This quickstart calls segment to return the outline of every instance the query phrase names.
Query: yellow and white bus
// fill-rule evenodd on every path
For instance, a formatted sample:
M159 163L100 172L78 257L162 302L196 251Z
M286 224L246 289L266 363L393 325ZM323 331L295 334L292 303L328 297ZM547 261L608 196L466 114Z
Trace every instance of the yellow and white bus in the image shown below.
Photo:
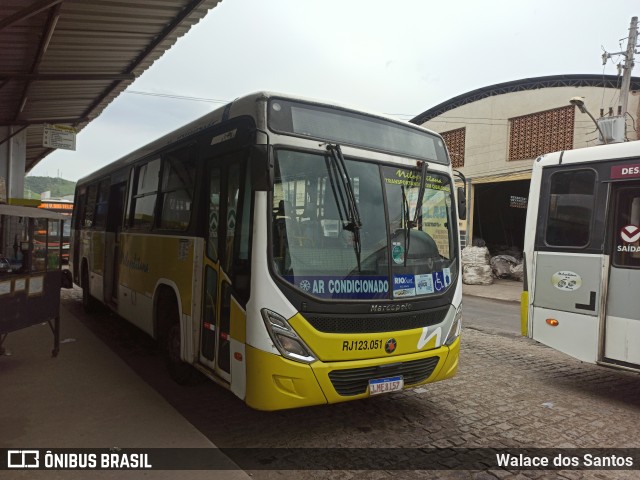
M640 141L634 141L552 153L541 156L534 162L528 204L524 252L525 258L525 282L522 300L522 334L586 362L640 371L640 166Z
M153 142L82 179L76 187L71 266L76 281L82 288L85 308L101 302L158 340L165 347L171 373L177 381L186 381L195 368L234 393L254 409L273 410L353 400L453 377L458 365L461 323L461 284L457 210L465 199L462 193L457 201L450 162L442 137L415 125L332 105L270 93L257 93L237 100Z

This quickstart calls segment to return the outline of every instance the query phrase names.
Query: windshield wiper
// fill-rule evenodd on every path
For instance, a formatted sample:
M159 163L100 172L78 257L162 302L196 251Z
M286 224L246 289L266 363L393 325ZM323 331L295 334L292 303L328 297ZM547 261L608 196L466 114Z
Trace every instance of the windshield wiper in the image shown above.
M422 204L426 187L426 179L428 166L427 162L422 162L421 169L421 174L417 200L416 207L414 214L414 219L409 222L409 228L416 228L419 224L419 219L422 213ZM422 227L421 223L419 227Z
M409 249L410 241L410 229L414 227L411 226L411 220L409 220L410 214L409 203L406 195L405 186L403 185L401 186L402 200L402 217L405 221L401 223L401 227L403 227L402 223L404 223L404 266L406 267L408 253Z
M404 266L406 266L407 258L409 254L410 240L411 237L410 230L419 226L422 231L422 222L419 221L422 215L422 204L426 187L426 178L428 166L427 162L421 162L421 173L418 194L413 220L409 220L409 205L405 194L404 187L402 187L403 203L405 206L406 217L405 224L405 243Z
M360 230L362 224L353 189L346 167L344 157L338 144L334 145L328 144L327 149L330 153L330 157L333 161L331 167L340 180L342 188L340 198L346 213L347 223L343 228L353 233L354 243L354 249L357 259L358 271L361 271L361 247ZM342 192L345 193L346 199L342 196ZM334 188L334 196L337 195Z

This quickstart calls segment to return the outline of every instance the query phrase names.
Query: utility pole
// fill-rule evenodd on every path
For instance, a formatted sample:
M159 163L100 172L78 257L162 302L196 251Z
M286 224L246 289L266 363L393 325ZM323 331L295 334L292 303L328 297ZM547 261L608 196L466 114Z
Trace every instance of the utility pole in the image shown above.
M621 110L620 115L625 116L627 112L627 107L631 77L631 72L634 66L634 56L638 35L638 30L637 25L638 21L638 17L632 17L629 32L627 47L625 55L625 63L623 69L623 76L621 86L620 100Z
M606 65L607 60L613 56L618 55L623 55L625 58L624 66L619 66L623 71L621 86L618 115L625 116L627 112L627 108L631 77L631 72L634 66L634 59L635 49L638 37L638 17L632 17L630 25L627 46L626 50L624 51L609 53L605 51L602 56L603 65Z
M637 53L635 49L638 39L638 17L633 16L631 20L626 50L619 52L609 53L605 51L602 56L603 65L606 65L607 60L613 56L622 54L625 58L624 66L618 65L619 73L622 68L622 76L617 116L613 117L599 119L598 124L606 130L611 132L611 137L618 138L622 134L622 138L626 138L626 119L629 93L630 89L631 73L634 66L634 54ZM624 141L619 139L613 141Z

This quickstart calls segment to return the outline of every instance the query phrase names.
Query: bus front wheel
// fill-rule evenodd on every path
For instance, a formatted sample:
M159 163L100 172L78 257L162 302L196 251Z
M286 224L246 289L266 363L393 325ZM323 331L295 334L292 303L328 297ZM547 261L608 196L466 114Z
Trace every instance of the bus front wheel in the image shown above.
M166 366L171 377L177 384L184 385L194 383L198 377L198 373L192 366L181 359L181 332L179 320L179 312L176 300L167 296L164 296L159 299L157 308L159 319L159 324L163 332L161 339Z

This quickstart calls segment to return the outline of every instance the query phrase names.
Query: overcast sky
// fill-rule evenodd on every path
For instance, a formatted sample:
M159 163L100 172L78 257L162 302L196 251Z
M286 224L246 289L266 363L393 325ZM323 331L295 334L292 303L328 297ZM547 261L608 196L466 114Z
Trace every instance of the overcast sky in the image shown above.
M406 120L450 98L482 87L523 78L565 74L616 74L621 57L603 67L601 59L603 48L610 52L624 51L631 17L640 15L640 3L636 0L484 0L450 0L443 2L415 0L224 0L196 25L77 136L77 151L55 151L38 164L29 175L58 176L73 181L239 96L260 90L297 94L387 114ZM147 95L135 92L190 97L219 101L198 101ZM633 76L640 76L640 66L635 66Z

